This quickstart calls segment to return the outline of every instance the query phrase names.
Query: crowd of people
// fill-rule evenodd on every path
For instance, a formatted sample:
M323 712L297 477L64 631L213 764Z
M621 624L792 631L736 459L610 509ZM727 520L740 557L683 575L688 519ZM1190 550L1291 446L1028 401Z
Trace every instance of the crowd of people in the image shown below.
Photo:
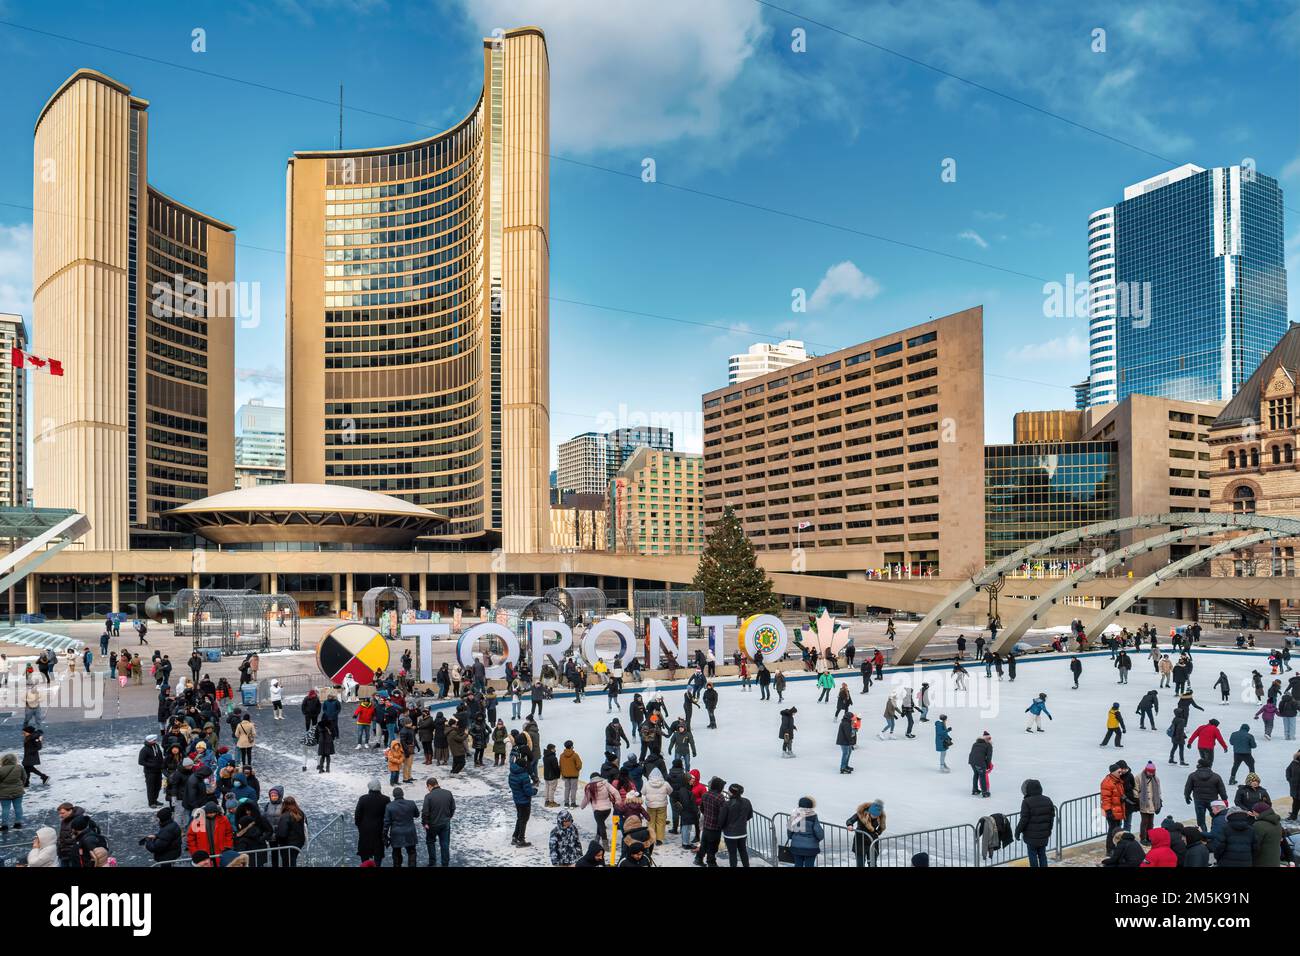
M456 801L437 775L497 774L515 810L510 846L527 849L534 801L557 812L545 843L550 861L559 866L654 866L671 839L699 866L749 866L749 826L755 812L741 782L701 772L699 732L718 728L717 657L704 649L677 665L691 674L672 705L654 680L639 684L640 661L587 663L571 654L558 664L548 659L534 676L529 660L505 663L506 679L500 689L486 678L491 658L466 666L442 664L430 690L416 688L408 650L396 671L378 674L364 697L354 680L302 698L304 771L314 756L318 773L326 775L340 746L373 753L376 773L355 806L356 852L363 866L416 866L422 841L426 866L450 865ZM1225 739L1216 717L1187 732L1192 710L1205 710L1193 697L1196 633L1174 633L1168 654L1150 629L1104 637L1116 686L1127 686L1136 661L1146 657L1160 683L1137 700L1138 731L1156 731L1163 690L1173 695L1168 764L1186 767L1189 745L1199 756L1183 787L1197 826L1180 824L1164 810L1162 786L1154 760L1135 776L1123 759L1112 764L1099 789L1108 827L1105 866L1166 865L1168 849L1179 865L1276 865L1291 857L1279 817L1255 770L1256 735L1245 721ZM295 866L310 837L305 812L283 784L264 789L254 765L258 736L256 711L242 706L228 679L211 680L197 652L187 663L191 675L172 686L172 663L156 650L149 668L158 688L157 732L146 735L138 755L147 803L158 823L137 842L163 866L185 859L198 866ZM832 718L841 774L851 774L863 721L844 671L850 667L861 676L861 697L884 677L885 656L875 649L856 666L852 641L835 651L804 645L798 649ZM60 829L38 828L27 865L112 866L107 835L80 806L62 804ZM580 704L589 685L599 685L607 701L603 751L585 762L572 741L543 739L544 705L561 686ZM0 833L23 828L22 795L36 778L50 785L39 760L45 731L38 701L29 701L23 728L23 754L0 756ZM1284 646L1267 658L1275 678L1267 685L1258 669L1251 678L1264 739L1270 740L1278 717L1286 740L1294 739L1300 673L1283 682L1291 654ZM782 757L794 758L799 708L785 705L786 670L737 655L732 658L742 694L757 685L761 701L776 699ZM917 687L896 686L882 696L878 740L917 739L917 724L931 722L932 686L922 680ZM1037 780L1025 780L1014 838L1023 840L1032 866L1044 865L1056 808ZM780 856L796 866L814 866L828 831L810 794L790 810ZM844 822L857 866L872 865L872 846L886 833L884 802L864 800ZM984 730L967 751L972 796L991 798L992 735ZM1016 680L1017 655L994 652L981 634L973 643L987 678ZM937 713L932 726L939 773L948 773L954 733L947 713ZM1118 700L1107 709L1101 746L1126 747L1125 707ZM1025 733L1048 733L1053 716L1041 691L1027 700ZM1080 625L1072 636L1081 652L1065 658L1077 688L1083 675L1087 638ZM1294 808L1300 801L1299 752L1285 769ZM58 664L43 657L25 676L31 691ZM965 677L966 639L960 636L952 672L959 690ZM1227 783L1212 768L1216 748L1234 755ZM272 679L270 720L285 720L282 688ZM239 663L238 685L256 682L256 654ZM109 669L140 666L126 649L109 657ZM1213 685L1227 706L1231 687L1222 670ZM429 769L422 782L415 779L416 762Z

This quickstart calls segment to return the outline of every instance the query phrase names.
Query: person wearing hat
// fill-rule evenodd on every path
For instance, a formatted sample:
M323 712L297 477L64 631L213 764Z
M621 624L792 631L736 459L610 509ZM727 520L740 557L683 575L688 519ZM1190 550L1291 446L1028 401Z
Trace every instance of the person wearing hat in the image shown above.
M1025 729L1027 733L1044 732L1041 723L1042 717L1045 713L1049 721L1054 719L1047 709L1046 702L1047 697L1046 693L1040 693L1024 711L1028 715Z
M1283 831L1280 818L1268 800L1261 800L1253 806L1252 811L1255 818L1253 826L1253 867L1281 867L1281 843L1285 835Z
M815 800L809 796L799 798L797 809L790 816L787 825L787 845L793 858L795 867L816 867L816 856L821 852L821 845L825 836L825 831L818 819L815 807Z
M157 734L148 734L138 756L138 764L143 770L146 785L147 803L150 808L156 808L162 805L158 799L161 789L165 755L159 743Z
M154 860L165 868L170 866L171 862L180 858L183 842L180 827L173 818L173 810L169 807L162 807L157 813L158 826L156 832L140 839L139 843L153 856Z
M192 854L200 849L212 856L218 857L224 850L233 848L233 833L230 822L220 809L216 802L210 801L195 813L187 830L187 849Z
M1123 748L1122 738L1126 728L1119 703L1113 702L1107 716L1106 733L1100 746L1106 747L1113 735L1116 748Z
M394 867L400 869L403 865L403 851L406 851L406 865L413 867L417 865L417 835L416 822L420 816L420 808L411 800L406 798L402 787L395 787L393 791L393 798L385 808L383 823L383 842L392 848Z
M1161 787L1154 762L1148 761L1143 770L1138 776L1136 784L1140 820L1139 839L1144 845L1150 845L1149 831L1154 828L1154 816L1160 813L1163 805Z
M886 816L882 799L876 799L870 802L860 804L854 814L846 820L845 825L854 832L853 849L857 868L864 868L871 855L871 846L884 834L886 827Z
M985 798L990 798L989 779L989 773L993 767L992 760L993 748L991 734L986 730L972 745L968 758L968 763L973 772L972 789L972 795L979 795Z
M640 842L635 841L627 845L625 854L618 864L618 867L628 867L647 868L652 865L648 857L645 853L645 846Z
M911 864L913 868L927 868L930 866L928 853L922 851L914 854L911 860Z

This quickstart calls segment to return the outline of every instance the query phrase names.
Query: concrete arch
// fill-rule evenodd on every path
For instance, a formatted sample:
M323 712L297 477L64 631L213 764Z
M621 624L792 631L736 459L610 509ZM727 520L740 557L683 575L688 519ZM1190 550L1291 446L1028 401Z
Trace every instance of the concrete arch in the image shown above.
M1197 527L1180 529L1149 537L1107 554L1066 577L1043 594L1017 618L999 632L997 640L990 648L994 653L1006 653L1029 630L1047 608L1055 605L1062 596L1076 588L1078 584L1110 570L1130 558L1176 543L1189 537L1220 533L1231 529L1223 525L1216 527Z
M912 664L933 637L945 616L971 599L983 588L1026 560L1053 552L1083 540L1145 528L1170 527L1267 530L1280 532L1279 537L1300 537L1300 520L1260 515L1252 513L1242 514L1177 512L1134 516L1087 525L1040 541L1021 549L985 568L948 594L946 598L930 610L920 624L900 641L893 663Z
M1162 581L1186 571L1223 554L1268 540L1294 536L1294 532L1289 533L1269 530L1234 537L1189 555L1148 576L1117 597L1089 623L1088 630L1093 635L1101 635L1108 626L1135 601L1143 596Z

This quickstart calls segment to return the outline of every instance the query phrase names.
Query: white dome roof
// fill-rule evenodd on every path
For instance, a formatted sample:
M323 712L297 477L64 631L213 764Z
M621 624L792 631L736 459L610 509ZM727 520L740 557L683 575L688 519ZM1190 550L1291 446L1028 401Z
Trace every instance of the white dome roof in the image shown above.
M342 485L290 483L264 485L224 492L195 501L172 510L171 515L188 515L218 511L275 511L365 513L412 516L426 518L437 517L433 512L396 497Z

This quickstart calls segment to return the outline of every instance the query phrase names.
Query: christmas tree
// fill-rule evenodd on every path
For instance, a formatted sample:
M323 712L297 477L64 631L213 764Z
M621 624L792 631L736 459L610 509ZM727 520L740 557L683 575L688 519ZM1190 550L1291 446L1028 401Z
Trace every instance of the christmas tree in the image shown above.
M693 589L703 592L705 613L744 616L761 613L776 613L780 606L766 572L757 563L755 553L732 509L728 506L709 534L693 582Z

